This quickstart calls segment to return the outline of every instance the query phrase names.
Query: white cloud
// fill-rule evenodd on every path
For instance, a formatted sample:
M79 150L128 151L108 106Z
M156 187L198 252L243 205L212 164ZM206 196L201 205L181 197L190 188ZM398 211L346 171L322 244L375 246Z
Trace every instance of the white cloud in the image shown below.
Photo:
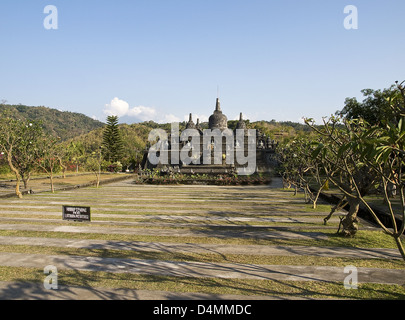
M162 123L166 123L181 122L181 119L171 114L166 114L168 115L165 115L155 122Z
M104 112L106 115L111 116L111 115L120 117L125 115L128 113L129 109L129 105L126 101L118 99L116 96L110 103L105 105Z
M138 106L139 107L134 107L128 110L126 115L130 116L131 117L135 117L143 121L146 121L155 119L157 113L155 109L150 107Z
M177 117L171 114L165 114L157 111L155 108L151 107L142 106L130 107L129 103L116 97L109 103L105 105L104 112L107 116L114 115L120 117L125 116L132 117L137 119L141 121L153 121L159 123L163 123L180 122L181 120Z

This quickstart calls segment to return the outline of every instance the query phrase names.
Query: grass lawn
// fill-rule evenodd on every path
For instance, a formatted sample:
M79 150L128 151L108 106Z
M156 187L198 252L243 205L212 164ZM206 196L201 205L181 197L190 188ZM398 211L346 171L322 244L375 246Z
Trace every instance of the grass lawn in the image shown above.
M394 239L377 229L366 229L363 224L354 238L346 238L336 235L338 222L332 220L326 228L323 224L323 217L329 213L331 206L321 201L315 210L308 204L304 204L303 193L293 196L292 190L272 189L263 187L151 186L135 185L129 180L95 188L83 188L67 192L41 193L26 196L22 199L0 199L3 209L0 213L0 224L5 226L0 231L2 237L26 237L47 239L106 240L128 242L152 242L159 247L159 243L188 244L213 244L226 246L229 253L155 250L131 250L92 248L77 248L59 245L8 244L0 246L0 254L13 253L108 258L116 258L184 262L227 263L261 265L343 267L349 265L360 267L405 270L405 261L386 258L344 258L337 254L330 257L316 256L316 247L355 248L378 248L397 249ZM58 282L62 285L75 286L135 289L198 293L278 296L299 298L340 299L405 299L405 287L398 285L362 283L357 290L345 290L343 283L319 281L287 281L180 277L157 275L82 271L64 269L58 271ZM234 245L285 246L309 246L314 249L314 254L291 255L237 254L231 252ZM43 282L44 271L36 268L0 266L0 281ZM91 223L68 222L61 219L61 203L66 204L91 204L93 217ZM78 227L87 227L94 232L80 230L76 232L20 230L6 230L6 225L57 227L61 226ZM259 236L280 230L284 232L283 237L263 238ZM234 220L238 218L275 218L275 221ZM168 235L148 235L147 231L173 231ZM119 228L130 234L112 232L113 228ZM90 174L79 179L95 179ZM325 237L319 238L310 237L315 233ZM276 221L283 218L289 218L290 222ZM296 233L307 237L293 238ZM75 184L80 180L72 178ZM55 222L49 219L60 219ZM336 217L343 213L335 213Z

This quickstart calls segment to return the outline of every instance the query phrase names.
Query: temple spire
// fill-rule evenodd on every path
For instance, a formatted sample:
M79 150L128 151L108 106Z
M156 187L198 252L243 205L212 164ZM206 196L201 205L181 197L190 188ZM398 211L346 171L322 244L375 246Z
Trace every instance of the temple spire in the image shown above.
M247 129L245 121L243 119L243 115L244 114L240 113L240 117L236 127L236 129Z
M189 116L189 120L187 124L186 125L186 129L195 129L195 125L192 119L192 113L190 113Z
M216 101L216 107L215 111L221 111L219 98L217 98Z
M201 135L203 132L203 131L201 127L199 118L197 118L196 128L199 132Z
M217 111L221 112L219 97L219 85L217 85L217 93L216 106L215 111Z
M223 130L227 128L227 117L223 114L221 110L219 98L217 98L216 101L216 106L215 110L211 116L209 118L209 129L213 130L214 129L218 129Z

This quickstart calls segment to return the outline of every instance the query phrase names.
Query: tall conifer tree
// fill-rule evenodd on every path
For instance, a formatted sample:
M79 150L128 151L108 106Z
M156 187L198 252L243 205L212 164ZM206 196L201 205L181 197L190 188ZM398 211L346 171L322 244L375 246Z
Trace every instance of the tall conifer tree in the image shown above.
M121 160L123 152L123 143L121 135L119 130L118 123L118 116L107 116L107 125L104 130L103 135L103 155L105 160L111 162L116 162Z

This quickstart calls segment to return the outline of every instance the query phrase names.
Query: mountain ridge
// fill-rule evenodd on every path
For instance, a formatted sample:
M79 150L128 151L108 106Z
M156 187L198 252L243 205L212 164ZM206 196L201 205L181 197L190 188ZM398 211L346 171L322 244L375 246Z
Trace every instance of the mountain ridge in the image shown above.
M46 132L54 136L58 136L63 141L76 137L102 127L106 125L105 124L97 120L91 118L81 113L66 111L62 111L55 109L42 106L11 105L8 104L0 104L0 112L7 109L13 117L24 120L37 121L41 122Z

